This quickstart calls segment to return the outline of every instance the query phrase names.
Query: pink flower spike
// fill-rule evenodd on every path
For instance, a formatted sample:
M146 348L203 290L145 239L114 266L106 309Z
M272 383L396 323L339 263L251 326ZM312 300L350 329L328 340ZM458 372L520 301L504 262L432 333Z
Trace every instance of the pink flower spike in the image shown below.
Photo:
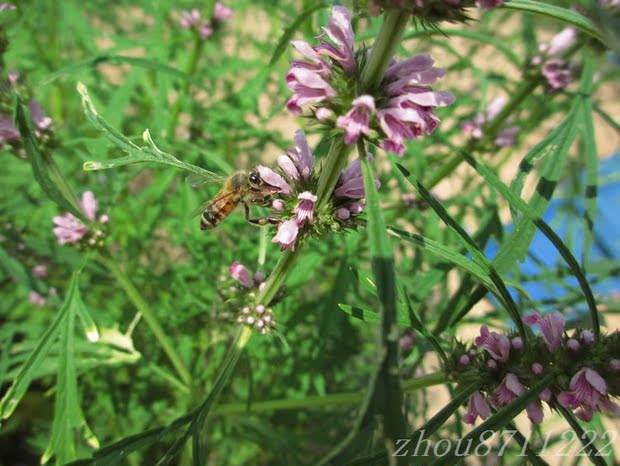
M340 6L334 6L331 11L328 27L322 29L335 45L323 42L316 48L318 52L329 56L340 64L345 72L348 74L354 73L357 67L353 50L354 40L354 36L351 24L351 15L347 8Z
M501 362L506 362L509 356L511 344L510 340L507 337L496 332L490 332L487 326L483 325L480 329L480 336L476 337L475 342L476 345L484 349L495 359Z
M588 367L584 367L577 372L571 379L569 386L569 391L561 392L557 397L558 402L564 407L572 409L579 409L576 413L579 418L585 421L591 420L593 412L598 411L605 411L614 414L620 414L620 408L609 398L606 383L597 371Z
M546 344L550 351L555 351L560 346L565 324L564 318L562 314L556 311L542 316L537 312L533 312L524 318L525 323L530 326L539 325L543 335Z
M477 418L479 417L483 420L487 419L491 413L489 405L484 396L480 391L476 391L470 396L468 404L468 410L464 418L464 422L471 425L475 424Z
M233 10L220 2L217 2L214 7L213 20L221 22L229 20L233 17Z
M272 240L273 243L278 243L282 250L287 249L294 249L295 244L297 236L299 231L299 227L297 221L293 219L288 220L283 222L279 225L278 230L276 236Z
M314 207L317 200L317 196L313 195L311 192L305 191L298 195L299 202L294 209L295 217L299 225L303 225L307 222L311 223L314 218Z
M254 282L250 276L249 270L242 264L236 261L231 264L229 271L232 278L233 278L245 287L250 288L254 286Z
M361 134L370 135L369 121L370 117L375 111L375 103L373 97L369 95L363 95L356 98L352 103L352 106L345 116L340 116L337 120L337 126L345 130L345 142L350 145L356 143Z
M288 183L279 175L271 169L262 165L258 165L256 168L262 180L274 190L274 192L279 192L283 194L288 195L292 193L292 189Z

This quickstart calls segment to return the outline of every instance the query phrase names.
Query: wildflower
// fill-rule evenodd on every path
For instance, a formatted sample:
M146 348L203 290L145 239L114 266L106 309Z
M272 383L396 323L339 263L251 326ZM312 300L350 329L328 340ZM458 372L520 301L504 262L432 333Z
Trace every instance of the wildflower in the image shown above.
M591 345L594 341L594 333L590 330L583 330L580 335L582 342L586 345Z
M35 266L34 266L32 270L33 275L38 278L43 278L47 276L47 266L43 264L39 264Z
M20 133L13 123L12 119L6 115L0 115L0 148L6 143L12 143L18 141L20 137Z
M529 326L538 325L542 332L544 341L550 351L555 351L560 346L565 324L564 318L561 313L556 311L545 315L543 318L538 312L534 312L524 318L524 322Z
M233 10L219 2L218 2L214 5L213 16L210 20L203 19L200 10L196 9L186 10L182 12L179 21L179 25L184 29L191 29L197 32L202 39L207 39L212 36L216 28L222 23L232 18L233 14Z
M504 406L512 402L521 395L525 393L525 389L517 377L517 376L511 373L507 373L501 383L493 394L492 400L494 405L498 407ZM543 416L542 407L540 401L536 399L536 401L529 403L526 409L527 414L531 422L536 423L542 422Z
M567 339L566 345L571 351L575 352L579 351L580 347L580 345L578 341L572 338L568 340Z
M304 58L300 60L294 60L286 76L286 81L293 94L287 103L287 108L295 115L302 114L304 107L309 107L319 121L330 124L335 120L336 126L345 130L345 142L352 145L362 136L369 137L376 132L378 146L401 155L404 151L404 141L430 133L437 127L439 120L434 114L434 108L451 104L455 99L449 92L434 92L430 86L445 74L443 69L433 67L433 60L427 55L419 55L403 61L392 61L374 94L348 95L346 90L357 89L357 71L360 67L357 59L365 55L365 50L354 51L354 39L348 9L336 5L332 10L328 27L324 28L325 34L318 45L314 47L303 41L292 41L293 46ZM381 106L375 107L379 101Z
M466 354L462 354L459 359L459 363L462 365L468 365L471 361L470 357Z
M483 325L480 329L480 336L476 337L475 342L476 345L486 350L491 356L493 358L501 362L504 362L508 360L511 345L510 340L505 336L493 331L491 333L487 326Z
M363 95L356 98L352 103L352 107L346 115L340 116L337 120L337 126L345 130L345 135L344 137L346 144L354 144L362 133L366 135L370 135L369 118L375 111L375 105L373 97L369 95Z
M484 136L483 127L491 121L495 119L505 105L506 101L505 97L498 97L490 102L485 112L479 113L471 120L467 121L460 126L464 133L475 139L480 139ZM520 129L514 125L501 129L494 141L495 145L499 147L509 147L514 145L516 136Z
M489 405L483 394L479 391L476 391L470 396L468 404L468 409L466 414L463 419L465 423L472 425L475 424L477 418L479 417L483 420L487 419L491 413Z
M298 195L299 202L293 211L296 215L296 220L299 225L303 225L307 221L311 223L314 217L314 207L318 197L307 191L305 191Z
M532 364L531 368L532 372L536 375L541 375L543 372L543 366L539 363L536 362Z
M236 261L231 264L229 271L232 278L233 278L245 287L247 288L251 288L254 286L254 282L250 275L248 269L242 264Z
M278 230L276 236L272 240L273 243L278 243L282 250L287 249L294 249L295 244L297 236L299 232L299 226L296 220L292 219L283 222L279 225Z
M46 302L47 302L45 298L35 291L30 291L28 299L29 303L39 307L41 307L45 306Z
M620 407L609 398L606 383L599 373L593 369L588 367L583 367L571 378L568 391L561 392L557 397L558 402L564 407L572 409L579 409L576 413L577 417L587 422L591 420L594 411L606 411L613 414L620 415Z
M511 344L512 348L513 348L518 351L522 350L524 345L521 337L514 337L513 339L512 337Z
M302 131L298 130L295 134L295 147L287 151L286 154L278 157L277 162L280 167L290 181L308 180L312 174L314 162L314 156Z
M89 227L83 224L81 220L76 217L72 214L67 212L63 215L54 217L53 222L55 225L53 231L61 245L69 243L78 243L90 233ZM92 192L88 191L83 193L80 205L82 211L87 219L93 222L96 221L97 202ZM93 236L88 241L89 245L94 246L104 233L98 229L93 232ZM99 218L99 223L103 224L107 223L109 219L107 215L101 215Z
M256 167L256 168L262 180L277 193L290 194L292 190L289 184L281 176L271 169L264 166L260 165Z
M539 45L539 49L540 55L535 56L532 60L532 65L541 66L541 73L545 77L548 87L553 90L559 90L565 88L574 80L575 74L575 66L570 62L562 58L563 54L576 43L577 33L575 29L571 27L567 27L553 37L549 43L544 43Z
M52 119L46 115L40 104L36 100L31 100L28 105L31 119L33 123L38 136L51 129ZM19 131L13 122L11 116L0 114L0 148L6 143L10 144L19 141L20 137Z
M620 372L620 359L612 359L609 364L612 371L615 372Z
M268 333L275 328L275 322L272 311L271 309L259 304L253 308L247 306L242 309L240 314L237 318L237 322L250 326L257 330L261 333L264 334Z
M360 163L359 159L356 159L350 163L340 176L334 191L334 196L343 198L358 199L364 197L364 186Z

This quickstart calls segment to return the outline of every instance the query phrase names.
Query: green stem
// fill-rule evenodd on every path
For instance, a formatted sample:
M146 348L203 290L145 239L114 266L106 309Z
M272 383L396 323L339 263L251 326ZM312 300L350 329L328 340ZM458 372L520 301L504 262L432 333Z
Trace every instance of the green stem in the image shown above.
M351 150L351 146L346 145L341 137L338 137L333 140L321 170L318 182L317 193L318 200L317 201L316 210L318 211L328 202L335 187L341 172L346 165L348 158L349 151Z
M134 286L127 275L122 271L115 261L100 254L99 260L110 272L115 278L126 293L130 300L142 315L144 320L147 324L153 333L175 369L183 382L189 386L191 382L191 375L181 357L177 352L174 345L161 325L155 313L143 298L140 293Z
M360 81L360 88L363 93L376 87L380 82L386 69L396 50L409 18L409 15L403 11L397 9L390 10L386 13L378 36L374 43L371 54L361 74Z
M185 80L172 109L167 135L172 139L174 138L174 131L177 125L181 110L184 97L188 94L190 85L190 80ZM195 39L193 49L185 71L187 75L193 77L196 71L198 63L203 51L205 42L197 33Z
M257 302L267 306L271 302L283 284L287 275L292 268L298 256L301 248L299 246L294 250L287 250L281 255L274 269L268 278L263 289L258 293Z
M306 397L301 399L281 399L256 402L249 405L246 403L236 403L221 405L215 410L215 414L222 415L236 414L250 412L254 413L280 410L308 408L358 403L362 401L366 395L366 391L358 391L354 392L348 392ZM410 392L425 388L442 384L447 382L447 375L441 371L404 382L402 385L403 391Z

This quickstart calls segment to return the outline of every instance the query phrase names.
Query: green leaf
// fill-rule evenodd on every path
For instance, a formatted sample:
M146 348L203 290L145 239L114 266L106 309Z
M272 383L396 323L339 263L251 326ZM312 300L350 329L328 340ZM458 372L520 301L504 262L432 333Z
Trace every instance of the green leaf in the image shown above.
M328 6L328 4L324 2L316 2L318 3L302 12L284 31L284 32L278 41L273 54L269 62L269 66L273 66L281 57L292 38L295 33L306 20L308 18L317 11Z
M597 28L590 20L574 10L571 10L547 3L531 0L509 0L503 3L503 8L535 13L556 19L573 26L577 28L606 45L606 40Z
M6 273L17 281L23 287L28 290L31 290L33 287L30 278L23 265L16 259L11 256L0 246L0 265L5 269Z
M71 281L67 295L63 304L52 323L46 330L39 340L35 348L30 354L10 387L0 402L0 419L6 419L11 416L39 369L61 329L63 323L69 314L75 309L78 290L78 279L77 274L74 274Z
M58 368L54 415L52 430L48 445L41 459L42 464L46 463L51 457L55 455L57 465L63 465L76 458L76 432L83 430L86 441L95 448L99 447L98 441L88 426L83 414L78 394L75 361L75 349L74 336L76 315L86 312L85 307L80 295L78 284L78 272L74 276L75 286L72 297L60 330L60 358Z
M82 98L82 104L87 117L94 127L103 132L104 136L127 154L127 156L105 161L88 161L84 163L84 170L103 170L131 164L151 162L175 167L203 177L207 182L222 182L224 177L213 172L180 160L172 155L161 150L157 147L152 139L148 129L143 132L143 139L147 146L138 146L113 127L101 116L97 112L86 88L82 83L78 83L77 88Z
M51 153L42 153L39 149L37 140L34 129L32 127L30 115L28 109L18 97L16 103L16 123L27 155L32 167L34 175L36 180L47 195L63 209L72 213L77 217L88 223L89 222L79 207L79 203L74 193L60 171L53 159Z

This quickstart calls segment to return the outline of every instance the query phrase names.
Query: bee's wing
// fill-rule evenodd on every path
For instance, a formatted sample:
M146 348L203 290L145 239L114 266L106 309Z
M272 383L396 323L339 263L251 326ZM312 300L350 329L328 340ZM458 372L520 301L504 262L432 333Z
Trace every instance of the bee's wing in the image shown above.
M223 183L227 178L212 172L205 171L203 174L192 173L186 177L186 181L192 188L196 188L206 185L204 184Z
M217 194L214 198L208 200L208 201L204 202L192 211L191 216L192 218L197 216L201 214L210 207L214 204L234 195L235 193L231 191L221 192Z

